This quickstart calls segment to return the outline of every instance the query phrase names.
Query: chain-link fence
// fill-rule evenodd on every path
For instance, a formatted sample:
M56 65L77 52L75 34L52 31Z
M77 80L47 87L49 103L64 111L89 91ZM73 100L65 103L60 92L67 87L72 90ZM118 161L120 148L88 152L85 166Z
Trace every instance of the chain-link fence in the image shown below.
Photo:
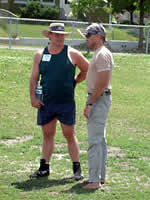
M65 43L74 47L80 50L88 51L88 48L86 44L85 39L82 35L89 23L83 22L71 21L49 20L26 19L14 17L0 17L0 47L17 48L21 47L23 48L27 47L29 48L34 47L39 48L43 47L49 43L48 38L46 38L42 35L42 31L48 28L49 24L53 22L64 22L66 31L70 32L69 36L65 39ZM107 41L108 39L107 45L109 49L113 52L119 52L134 53L138 52L149 53L150 51L149 45L150 41L150 26L123 25L119 24L103 24L107 31Z

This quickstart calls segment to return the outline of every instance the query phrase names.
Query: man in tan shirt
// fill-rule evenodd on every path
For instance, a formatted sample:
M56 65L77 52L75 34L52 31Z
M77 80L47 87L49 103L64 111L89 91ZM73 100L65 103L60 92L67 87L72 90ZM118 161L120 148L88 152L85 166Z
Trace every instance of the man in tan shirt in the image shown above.
M100 24L94 23L87 28L85 35L87 44L94 52L92 59L89 65L87 76L87 87L88 97L86 106L84 110L84 115L87 119L88 139L89 144L88 153L89 177L86 181L88 184L83 187L86 189L98 189L105 181L107 154L107 146L105 136L106 134L105 127L107 115L111 104L111 80L112 76L113 60L111 52L103 45L106 39L106 32L104 27Z

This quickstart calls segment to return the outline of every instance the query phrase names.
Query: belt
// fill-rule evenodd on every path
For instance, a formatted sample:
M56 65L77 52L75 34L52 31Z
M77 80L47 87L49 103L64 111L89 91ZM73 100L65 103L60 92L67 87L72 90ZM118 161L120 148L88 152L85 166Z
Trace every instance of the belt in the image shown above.
M101 95L102 97L105 93L105 95L111 95L111 90L109 89L108 89L104 90L104 91ZM92 95L92 93L88 93L88 95Z

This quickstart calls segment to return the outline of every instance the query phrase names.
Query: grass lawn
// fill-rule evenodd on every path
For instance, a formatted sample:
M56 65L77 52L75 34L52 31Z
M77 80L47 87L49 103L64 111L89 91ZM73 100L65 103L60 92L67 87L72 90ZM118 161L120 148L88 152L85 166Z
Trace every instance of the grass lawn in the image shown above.
M114 55L115 67L113 71L113 77L112 84L113 88L112 93L113 101L107 122L108 159L107 168L107 183L99 190L93 191L89 191L82 189L83 184L82 181L76 182L71 179L72 173L72 165L67 152L67 148L65 140L62 135L59 123L57 127L57 133L55 139L55 150L51 162L51 174L48 179L32 180L29 179L29 174L38 168L41 151L42 136L40 128L36 124L36 110L31 107L29 97L29 79L31 71L34 51L16 50L8 50L0 49L0 173L0 200L46 200L50 199L67 200L139 200L150 200L150 139L149 135L150 131L150 95L149 88L150 60L149 56L140 54L132 55L119 54ZM88 177L87 150L88 146L87 141L86 121L83 115L83 111L86 99L86 85L84 81L76 87L76 92L77 114L76 133L80 143L81 153L81 162L84 175Z
M43 38L42 30L44 30L48 28L48 25L30 24L18 24L17 28L16 25L14 24L12 24L12 34L13 36L16 31L16 28L18 32L18 37L32 37ZM109 40L123 40L136 41L138 40L138 36L134 34L129 30L125 28L124 29L120 28L113 27L110 29L107 28L107 36ZM9 28L7 25L5 32L0 25L0 37L8 37L9 32ZM83 39L83 38L80 34L77 29L79 28L75 27L74 28L73 37L77 39ZM66 26L66 31L72 33L72 26ZM71 33L68 37L68 38L72 38L72 34ZM81 28L80 26L79 29ZM84 29L86 28L85 26Z

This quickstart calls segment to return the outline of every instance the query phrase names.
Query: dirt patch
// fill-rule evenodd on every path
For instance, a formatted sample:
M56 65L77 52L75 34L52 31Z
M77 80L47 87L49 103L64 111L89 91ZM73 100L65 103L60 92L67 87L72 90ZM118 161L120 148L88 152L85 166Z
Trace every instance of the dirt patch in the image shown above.
M10 139L4 140L0 140L0 144L4 144L8 146L11 146L16 144L25 142L29 140L33 139L33 136L29 135L27 136L22 137L18 137L15 139Z
M110 147L109 145L108 150L108 156L115 157L124 157L125 155L126 154L122 152L120 147Z

